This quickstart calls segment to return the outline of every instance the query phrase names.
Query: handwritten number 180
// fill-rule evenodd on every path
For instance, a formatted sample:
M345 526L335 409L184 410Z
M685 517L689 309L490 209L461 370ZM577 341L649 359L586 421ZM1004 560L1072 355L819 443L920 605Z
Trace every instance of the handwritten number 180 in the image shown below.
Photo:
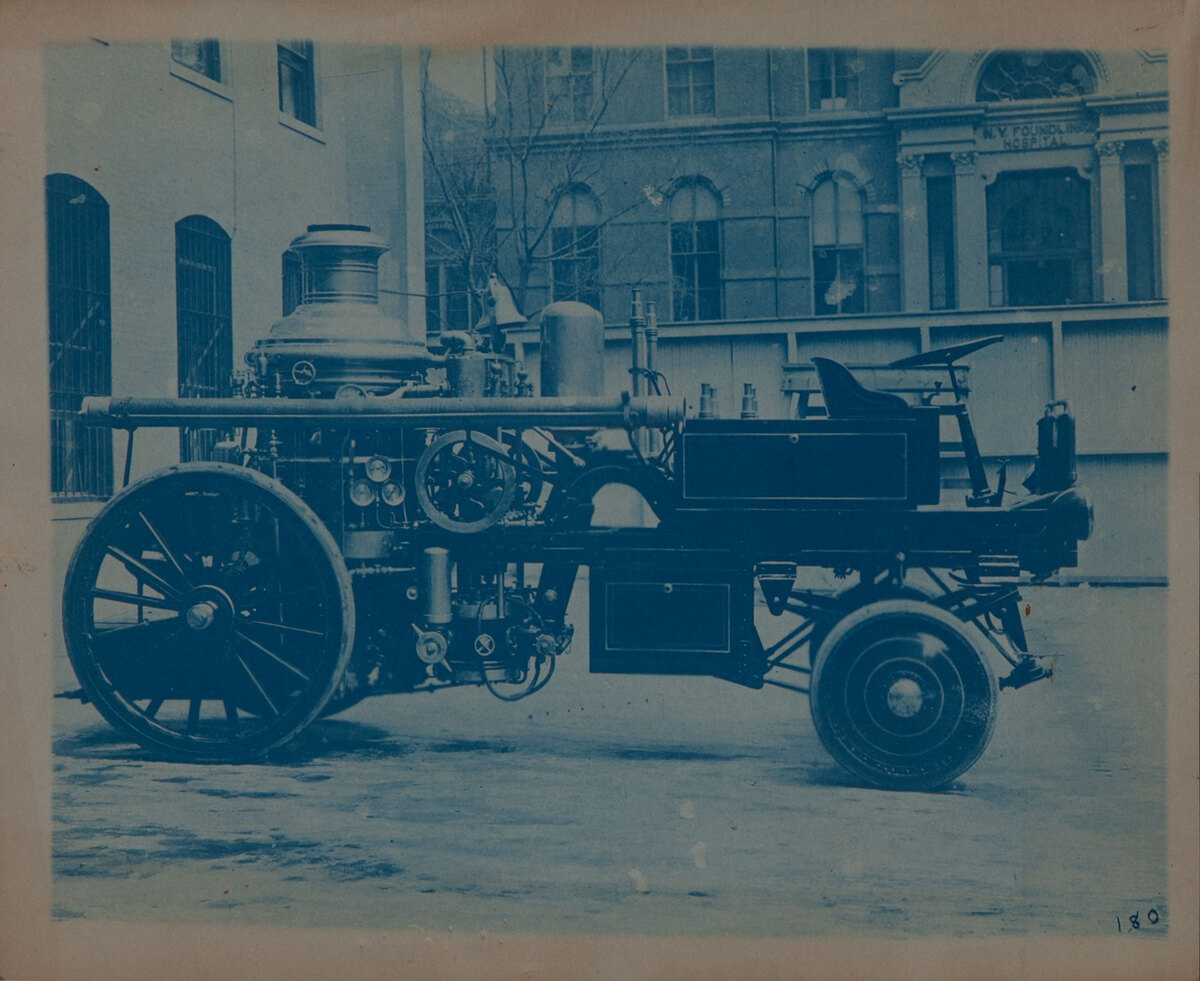
M1140 929L1142 925L1140 918L1140 911L1138 911L1128 917L1130 930L1136 931ZM1160 918L1157 909L1152 907L1147 911L1146 920L1150 925L1154 925L1158 923ZM1117 917L1118 932L1123 932L1121 922L1121 918Z

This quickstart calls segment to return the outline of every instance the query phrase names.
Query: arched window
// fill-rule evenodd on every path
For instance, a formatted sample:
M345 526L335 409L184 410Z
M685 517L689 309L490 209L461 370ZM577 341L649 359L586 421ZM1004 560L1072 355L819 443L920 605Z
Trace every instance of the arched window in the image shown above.
M679 187L672 195L670 202L670 252L672 279L673 316L676 321L721 319L722 313L721 259L719 202L713 190L696 181L690 181Z
M227 397L232 394L232 348L231 257L230 238L218 224L205 216L193 215L176 222L176 278L178 393L181 398ZM181 460L207 459L218 434L213 430L186 430L181 431Z
M101 498L112 494L113 474L111 429L81 425L77 417L83 395L111 395L111 343L109 208L104 198L87 183L67 174L53 174L45 179L49 326L49 379L51 430L51 492L57 498Z
M812 229L814 296L814 315L866 312L866 303L864 285L864 245L865 241L862 194L848 178L831 175L818 184L812 195Z
M551 249L552 296L554 300L576 300L600 309L602 300L600 274L600 244L599 211L594 196L584 187L570 189L559 201L553 217L551 233Z
M1080 53L1068 51L1025 50L998 52L989 59L980 76L976 93L976 101L1000 101L1078 97L1096 92L1096 78L1086 58Z
M1027 306L1084 303L1092 300L1090 186L1074 171L1069 169L1005 172L987 189L987 200L990 301L992 306Z

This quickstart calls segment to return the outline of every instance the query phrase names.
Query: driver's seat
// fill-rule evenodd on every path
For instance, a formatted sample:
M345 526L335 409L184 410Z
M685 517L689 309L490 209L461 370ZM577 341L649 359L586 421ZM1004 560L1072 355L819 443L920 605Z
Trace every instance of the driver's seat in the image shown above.
M898 395L870 390L862 386L844 365L834 360L815 356L812 361L816 368L819 382L828 415L832 418L894 417L911 415L911 409L907 402Z

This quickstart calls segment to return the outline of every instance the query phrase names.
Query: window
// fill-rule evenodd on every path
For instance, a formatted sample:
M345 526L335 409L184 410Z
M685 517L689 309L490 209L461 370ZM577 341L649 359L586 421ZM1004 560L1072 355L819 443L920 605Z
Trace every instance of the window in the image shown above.
M953 176L931 176L926 178L927 210L931 309L954 309L957 304L956 295L954 201Z
M171 56L174 61L217 82L222 80L219 40L209 38L207 39L177 39L171 41Z
M812 239L813 247L814 315L861 313L866 310L864 283L864 225L861 193L851 181L842 177L829 177L820 183L813 193Z
M1001 101L1076 97L1093 93L1096 87L1092 69L1081 54L1067 51L1026 50L998 52L989 60L980 76L976 96L977 101Z
M716 195L706 186L693 182L684 184L671 196L669 233L672 280L673 316L676 321L721 319L721 266L719 205Z
M599 214L594 198L585 190L576 190L567 193L559 202L554 215L551 231L551 248L552 299L557 300L573 300L589 304L597 309L601 308Z
M295 39L294 41L278 42L278 72L279 108L281 112L310 126L316 126L316 104L313 42Z
M987 190L990 301L993 306L1053 305L1091 302L1092 294L1090 207L1090 185L1071 169L1004 173Z
M546 103L548 109L558 121L587 121L593 108L595 71L593 49L589 47L551 47L546 50L545 65Z
M1148 163L1130 163L1124 167L1126 211L1126 244L1128 279L1128 298L1132 301L1155 299L1161 297L1157 233L1157 206L1155 198L1156 168Z
M49 323L49 379L51 439L51 493L56 499L101 498L111 495L113 487L112 440L109 428L84 426L77 417L83 395L111 395L111 362L109 209L106 200L88 184L70 175L56 174L45 178Z
M445 330L470 330L480 318L479 305L471 293L465 270L461 263L450 261L435 261L426 263L426 333L431 338Z
M176 281L178 392L180 398L228 397L232 395L232 349L231 250L229 237L217 223L206 217L194 214L176 223ZM209 459L219 434L216 430L183 428L180 435L181 461Z
M861 62L857 48L822 48L808 50L809 104L811 110L829 110L858 108L858 85Z
M677 116L713 115L715 110L714 63L712 47L667 47L666 52L668 115Z

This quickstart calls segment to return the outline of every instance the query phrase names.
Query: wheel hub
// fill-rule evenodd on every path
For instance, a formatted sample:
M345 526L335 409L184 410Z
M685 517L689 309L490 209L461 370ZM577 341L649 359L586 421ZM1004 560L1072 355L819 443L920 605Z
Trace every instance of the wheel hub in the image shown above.
M890 687L887 694L887 705L891 712L901 718L911 718L920 712L924 699L920 685L914 680L910 678L899 678Z
M194 589L186 596L182 607L185 622L192 631L205 634L210 637L223 637L231 632L234 621L234 605L232 600L224 590L212 585L204 585Z
M929 638L914 635L872 646L868 649L870 656L860 665L867 670L855 674L861 681L863 719L861 723L874 729L880 738L889 741L894 739L935 738L934 731L947 710L945 680L938 675L939 663L926 660L924 653Z
M187 624L191 629L198 631L208 629L215 621L218 608L216 604L210 600L202 600L188 608L185 615Z

